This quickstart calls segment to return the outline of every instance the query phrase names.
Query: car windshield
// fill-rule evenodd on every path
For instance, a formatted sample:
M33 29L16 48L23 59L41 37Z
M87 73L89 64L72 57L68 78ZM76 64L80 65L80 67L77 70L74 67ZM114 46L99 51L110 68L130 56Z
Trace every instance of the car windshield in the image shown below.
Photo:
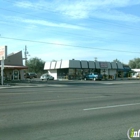
M94 74L99 74L96 72L94 72Z
M48 76L50 74L46 73L41 76Z
M28 73L31 75L37 75L34 73Z

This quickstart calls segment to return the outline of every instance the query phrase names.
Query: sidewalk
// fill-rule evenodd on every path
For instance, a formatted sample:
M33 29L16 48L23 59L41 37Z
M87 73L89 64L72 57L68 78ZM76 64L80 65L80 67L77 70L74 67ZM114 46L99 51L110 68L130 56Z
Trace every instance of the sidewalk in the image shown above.
M4 84L2 85L0 85L0 88L6 88L19 87L31 87L38 86L38 84L41 84L41 81L29 80L19 80L15 81L4 81Z
M22 80L8 81L4 81L4 84L2 85L0 85L0 88L6 88L21 87L39 87L46 86L46 83L48 85L49 84L53 84L57 82L59 80L55 80L43 81L39 79L28 79L26 80Z
M5 80L4 85L0 85L0 89L3 88L9 88L24 87L40 87L48 85L61 84L65 84L71 82L86 81L84 80L72 80L62 79L56 80L42 81L38 79L27 79L29 80L25 80L11 81L6 81ZM121 82L126 81L131 81L131 80L133 81L140 80L140 78L118 78L116 79L109 79L103 80L105 79L101 80L105 82L109 81L107 82L116 81L123 81Z

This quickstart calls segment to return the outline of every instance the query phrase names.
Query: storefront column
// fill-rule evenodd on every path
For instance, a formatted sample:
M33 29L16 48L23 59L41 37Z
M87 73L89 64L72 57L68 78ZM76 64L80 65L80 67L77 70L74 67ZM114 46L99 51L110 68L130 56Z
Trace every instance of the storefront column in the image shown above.
M19 70L20 75L19 73L20 76L20 80L24 80L25 79L24 76L24 70Z

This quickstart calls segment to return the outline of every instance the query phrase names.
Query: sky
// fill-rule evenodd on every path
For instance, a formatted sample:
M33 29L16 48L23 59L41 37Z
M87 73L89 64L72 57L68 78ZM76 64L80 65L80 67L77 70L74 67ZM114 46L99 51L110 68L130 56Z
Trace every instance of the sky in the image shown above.
M44 61L61 60L69 60L73 59L78 60L93 60L97 59L99 61L112 61L117 59L126 64L128 64L130 60L140 57L140 0L0 0L0 46L8 45L8 54L14 52L23 51L23 58L24 56L25 46L27 46L28 54L28 59L36 57L40 58Z

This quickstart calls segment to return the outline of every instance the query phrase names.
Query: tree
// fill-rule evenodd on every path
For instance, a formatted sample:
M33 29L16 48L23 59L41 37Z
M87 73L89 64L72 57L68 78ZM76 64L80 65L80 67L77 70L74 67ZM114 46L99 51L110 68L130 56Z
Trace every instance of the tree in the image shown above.
M28 60L26 65L28 68L28 70L29 72L42 73L44 72L44 67L45 61L42 60L36 57L34 58L32 58Z
M118 63L116 62L121 63L124 65L129 65L125 63L124 63L117 59L116 59L111 62L115 62Z
M129 61L129 64L130 68L136 69L134 68L140 68L140 58L134 58L134 59Z
M117 59L116 59L112 61L115 62L120 62L121 64L121 61Z

